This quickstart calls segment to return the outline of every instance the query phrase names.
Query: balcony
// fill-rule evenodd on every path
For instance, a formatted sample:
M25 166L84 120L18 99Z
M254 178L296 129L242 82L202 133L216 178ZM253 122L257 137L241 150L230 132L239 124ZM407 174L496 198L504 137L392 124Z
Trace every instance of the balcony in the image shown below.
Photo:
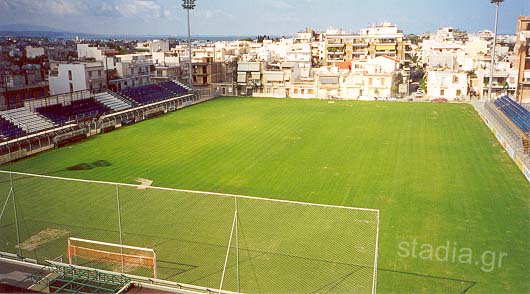
M327 47L330 48L341 48L345 47L345 44L341 43L331 43L327 44Z

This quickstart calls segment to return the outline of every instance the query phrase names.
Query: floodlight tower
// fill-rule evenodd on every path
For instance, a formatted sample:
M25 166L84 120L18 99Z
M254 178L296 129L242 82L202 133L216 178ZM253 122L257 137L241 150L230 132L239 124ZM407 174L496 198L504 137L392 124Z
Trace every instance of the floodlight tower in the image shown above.
M488 92L488 99L491 99L492 91L493 78L494 74L495 62L496 47L498 22L499 10L500 3L504 2L504 0L490 0L491 3L496 5L496 14L494 32L494 38L492 52L491 57L490 74Z
M190 57L189 64L189 86L191 90L193 88L192 71L192 47L191 40L190 19L190 10L193 10L196 6L195 2L197 1L195 0L183 0L183 2L182 6L187 12L188 35L189 53L189 59Z

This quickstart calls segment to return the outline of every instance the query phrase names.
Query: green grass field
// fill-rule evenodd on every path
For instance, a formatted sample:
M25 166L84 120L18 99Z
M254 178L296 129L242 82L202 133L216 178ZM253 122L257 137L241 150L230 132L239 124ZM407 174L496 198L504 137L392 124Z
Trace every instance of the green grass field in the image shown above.
M316 100L221 98L90 139L81 143L48 152L2 167L6 170L75 178L132 183L138 178L151 179L154 186L221 192L326 204L381 209L378 282L378 293L530 293L530 204L529 200L530 186L470 105L456 104L329 102ZM210 201L190 200L184 204L165 196L133 189L130 193L123 193L125 242L155 244L164 250L168 279L211 286L217 284L226 248L232 217L229 204L222 198ZM45 228L57 228L95 239L102 236L116 243L115 197L112 187L88 187L51 181L47 184L32 183L33 179L19 179L16 192L24 220L22 227L26 237ZM346 292L354 287L347 270L314 263L301 265L307 272L285 274L280 270L282 264L295 264L299 261L288 256L280 258L249 252L245 260L246 272L269 279L256 286L254 276L246 276L243 290L247 292L295 292L282 281L283 275L307 280L308 287L300 290L304 292ZM326 211L305 211L299 219L273 206L258 209L247 203L247 214L264 218L273 215L283 226L271 228L266 221L246 231L254 237L251 242L268 242L275 246L273 238L283 237L315 231L304 225L319 218L326 225ZM328 221L325 231L339 240L355 224L337 219ZM0 233L1 246L8 247L13 244L13 224L3 221ZM66 168L101 160L111 162L110 166L73 171ZM64 245L57 241L39 248L42 254L56 254ZM323 267L335 283L327 285L311 275ZM448 258L437 258L435 250L447 245ZM314 239L326 244L326 238L318 228ZM351 253L344 250L333 255L348 260ZM0 186L2 204L8 191L5 183ZM188 217L179 219L176 209L186 210ZM194 256L200 246L205 246L206 255ZM259 258L268 260L263 268L259 268ZM302 250L304 244L290 244ZM333 250L331 246L323 246L321 250ZM443 247L437 257L445 257ZM210 242L193 243L193 239ZM250 255L257 263L252 267Z

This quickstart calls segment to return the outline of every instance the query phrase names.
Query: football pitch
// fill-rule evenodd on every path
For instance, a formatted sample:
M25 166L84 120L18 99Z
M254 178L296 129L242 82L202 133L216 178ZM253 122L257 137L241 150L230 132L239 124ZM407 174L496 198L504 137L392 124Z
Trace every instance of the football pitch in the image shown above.
M414 103L362 102L282 99L220 98L163 116L4 166L4 170L64 177L136 184L138 179L153 181L153 186L236 194L333 205L380 209L379 250L377 292L385 293L528 293L530 276L530 185L481 120L471 105ZM221 198L210 201L192 200L181 203L166 195L131 188L130 193L123 193L125 244L156 244L165 251L160 267L166 270L161 277L180 282L215 287L224 264L218 257L225 255L232 217L227 199ZM30 239L37 232L72 235L117 242L116 199L112 197L114 187L81 185L51 180L33 183L31 179L20 178L15 191L20 202L22 241ZM276 246L274 238L280 236L287 242L290 235L308 234L306 241L326 243L325 231L336 240L348 241L356 237L355 223L342 216L331 219L325 210L304 210L299 217L272 205L249 202L241 203L249 217L274 218L278 227L267 226L268 220L247 229L249 242L270 242L270 247ZM249 276L244 278L248 292L344 292L355 287L355 282L338 266L327 270L329 284L312 276L324 266L314 262L302 265L306 272L289 273L311 286L303 289L290 289L282 283L282 265L298 263L295 252L278 260L258 250L241 254ZM30 257L58 254L65 245L52 237L47 244L33 238L38 249L23 251ZM16 239L9 213L0 225L0 249L11 248ZM6 176L1 176L0 203L4 203L8 190ZM351 252L341 251L332 256L349 260ZM196 256L194 249L206 246L207 255ZM311 227L312 219L328 226L324 229ZM337 250L341 244L328 244L322 250ZM179 219L178 210L184 208L188 213L186 218ZM268 260L267 268L259 268L259 258ZM301 252L305 244L294 244ZM233 281L227 286L234 291ZM265 282L258 276L268 276Z

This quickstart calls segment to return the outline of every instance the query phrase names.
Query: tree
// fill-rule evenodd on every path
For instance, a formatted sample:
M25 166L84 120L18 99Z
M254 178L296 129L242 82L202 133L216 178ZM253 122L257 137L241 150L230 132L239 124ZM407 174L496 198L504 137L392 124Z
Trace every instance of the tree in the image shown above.
M423 76L420 80L419 87L420 85L420 87L424 92L425 94L427 91L427 80L425 76Z
M397 73L399 74L395 75L391 89L391 92L393 96L397 96L399 91L399 85L403 83L403 76L401 73Z

